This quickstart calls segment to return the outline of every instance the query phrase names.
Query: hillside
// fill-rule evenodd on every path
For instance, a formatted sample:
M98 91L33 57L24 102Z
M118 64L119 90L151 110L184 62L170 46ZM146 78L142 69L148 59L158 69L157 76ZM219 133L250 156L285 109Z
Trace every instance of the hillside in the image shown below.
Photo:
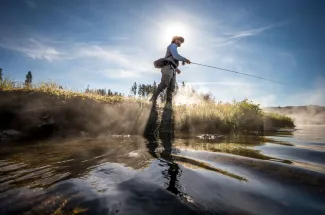
M276 107L269 107L264 109L264 111L269 112L273 112L286 115L294 119L295 124L298 125L325 125L325 107L323 106L311 105L307 106L296 106Z

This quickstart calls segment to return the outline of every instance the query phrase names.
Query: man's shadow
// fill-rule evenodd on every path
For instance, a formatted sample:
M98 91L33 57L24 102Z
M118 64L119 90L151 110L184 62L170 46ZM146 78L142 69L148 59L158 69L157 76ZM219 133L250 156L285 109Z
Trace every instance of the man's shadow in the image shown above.
M175 194L176 195L182 196L182 193L179 189L179 181L178 179L181 175L181 170L178 165L178 164L174 162L172 155L172 145L174 138L174 131L175 125L174 120L173 109L170 104L166 104L163 110L162 116L159 124L158 121L158 113L157 108L153 106L150 113L144 132L144 136L147 140L146 145L150 154L161 162L162 166L166 166L169 168L162 170L162 176L170 181L166 190ZM163 147L163 150L160 154L160 156L157 155L156 150L159 145L159 138Z

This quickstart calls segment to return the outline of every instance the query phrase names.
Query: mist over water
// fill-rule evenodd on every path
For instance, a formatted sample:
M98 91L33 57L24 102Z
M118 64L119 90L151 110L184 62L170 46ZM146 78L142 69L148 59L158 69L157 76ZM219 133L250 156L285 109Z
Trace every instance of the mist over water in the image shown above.
M269 111L287 115L288 116L293 118L296 125L325 125L325 107L313 105L309 105L311 106L298 106L286 107L282 107L274 108L276 107L269 108L265 108L266 111Z

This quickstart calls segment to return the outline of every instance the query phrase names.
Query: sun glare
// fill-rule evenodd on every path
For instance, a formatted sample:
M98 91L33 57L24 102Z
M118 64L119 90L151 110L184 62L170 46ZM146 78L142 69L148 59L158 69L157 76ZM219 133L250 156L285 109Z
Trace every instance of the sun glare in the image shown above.
M173 36L183 36L184 38L188 38L189 34L189 30L187 26L181 23L169 22L167 23L166 23L165 27L163 30L163 38L162 38L164 42L169 43L170 43Z

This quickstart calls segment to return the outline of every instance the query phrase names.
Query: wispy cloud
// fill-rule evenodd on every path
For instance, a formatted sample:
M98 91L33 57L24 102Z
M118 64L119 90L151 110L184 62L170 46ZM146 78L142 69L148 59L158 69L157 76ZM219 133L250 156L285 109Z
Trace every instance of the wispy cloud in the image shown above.
M25 54L33 59L45 59L49 61L60 59L64 54L57 51L54 47L48 46L34 39L30 39L30 47L28 48L21 48L20 51L25 53Z
M89 45L85 44L85 45L75 47L71 54L72 59L73 58L86 58L84 57L92 58L96 58L108 61L111 61L124 65L128 64L127 56L118 51L113 49L114 48L106 47L107 48L97 45Z
M21 53L33 59L38 59L42 60L43 59L51 62L51 61L59 59L63 57L64 53L59 52L56 48L52 47L41 42L33 38L26 39L20 40L18 41L7 38L0 40L0 47L14 51L16 51Z
M287 22L281 22L281 23L264 26L261 27L248 29L237 32L232 33L228 33L224 35L215 37L214 40L215 45L218 46L225 46L233 44L239 40L243 38L248 37L256 36L264 32L275 28L280 27L287 24L289 22L285 21Z
M247 37L257 35L267 30L269 30L275 27L278 27L275 25L269 25L271 26L267 26L254 29L245 30L234 34L229 37L231 39Z
M3 48L21 53L32 59L38 60L42 60L50 62L57 61L70 61L75 63L80 66L73 66L76 68L81 66L88 68L88 70L107 77L115 79L121 79L135 77L140 77L157 71L152 70L153 65L151 64L148 56L141 54L144 51L131 47L122 49L116 46L111 46L95 45L91 43L75 43L70 41L68 42L58 42L49 38L44 38L40 37L34 38L14 38L16 37L8 38L0 37L0 47Z
M110 69L103 70L103 74L108 77L115 78L123 78L138 77L150 73L155 72L151 70L152 66L146 56L140 55L137 49L135 52L132 48L122 51L115 47L111 47L95 45L91 45L83 44L85 45L75 47L71 54L72 58L77 59L94 59L99 60L97 67L110 67Z
M24 2L28 5L27 6L33 9L36 9L36 4L34 0L27 0Z

